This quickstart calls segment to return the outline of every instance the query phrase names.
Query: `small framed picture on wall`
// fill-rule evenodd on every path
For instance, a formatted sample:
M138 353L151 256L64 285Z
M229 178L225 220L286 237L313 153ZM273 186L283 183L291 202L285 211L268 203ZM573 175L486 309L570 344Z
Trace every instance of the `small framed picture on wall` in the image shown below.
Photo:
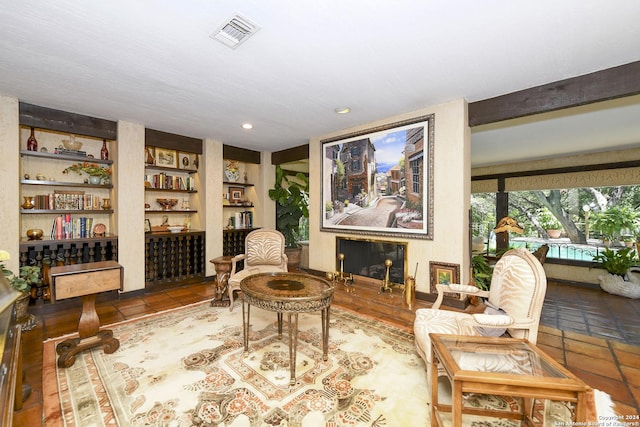
M431 283L430 292L433 293L437 293L436 286L438 284L455 284L459 283L460 270L460 266L457 264L444 263L431 261L429 264L430 266L430 285Z

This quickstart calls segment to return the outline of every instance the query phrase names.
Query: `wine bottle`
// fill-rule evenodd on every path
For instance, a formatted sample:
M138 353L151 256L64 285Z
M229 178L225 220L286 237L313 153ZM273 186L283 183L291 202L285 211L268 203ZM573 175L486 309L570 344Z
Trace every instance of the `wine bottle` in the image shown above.
M27 150L30 151L37 151L38 144L34 134L34 129L32 126L30 136L27 141Z
M101 159L104 160L108 160L109 158L109 152L106 144L106 140L103 140L103 144L101 150Z

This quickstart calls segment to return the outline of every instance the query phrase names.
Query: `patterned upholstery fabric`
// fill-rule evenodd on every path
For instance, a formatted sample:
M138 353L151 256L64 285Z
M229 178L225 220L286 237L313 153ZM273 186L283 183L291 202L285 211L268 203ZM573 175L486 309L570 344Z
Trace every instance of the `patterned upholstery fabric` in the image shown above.
M511 337L526 338L532 343L536 343L540 316L546 290L546 276L540 262L529 252L524 249L514 249L505 253L496 265L493 272L490 291L475 293L487 298L493 306L502 309L511 320L500 319L501 325L494 325L505 328ZM428 333L438 333L464 335L479 335L478 327L489 327L476 321L473 314L447 310L431 309L417 309L414 324L415 342L417 351L425 361L429 369L431 361L431 341ZM438 285L438 291L443 292L442 288L448 287Z
M253 274L275 272L284 272L288 271L287 263L288 259L284 251L285 238L279 231L270 229L259 229L249 232L245 239L245 253L233 257L232 262L232 268L228 282L228 293L230 301L230 311L233 311L234 297L234 291L240 291L240 282L246 277ZM241 270L237 270L238 264L242 261L245 267Z
M271 265L280 266L282 263L283 246L281 241L278 236L271 231L266 230L256 235L252 236L250 240L248 235L247 237L246 244L246 261L247 265Z

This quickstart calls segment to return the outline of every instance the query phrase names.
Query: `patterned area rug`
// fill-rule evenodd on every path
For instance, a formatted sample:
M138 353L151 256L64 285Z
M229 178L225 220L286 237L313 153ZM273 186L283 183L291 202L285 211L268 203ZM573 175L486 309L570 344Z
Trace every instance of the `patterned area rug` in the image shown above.
M276 314L252 307L249 357L243 357L241 312L237 309L231 314L227 308L211 307L207 302L110 326L121 345L115 353L106 355L100 348L79 354L74 365L65 369L56 368L55 345L67 336L45 342L44 394L46 426L403 426L430 426L425 365L414 350L412 333L332 307L331 314L329 360L322 361L320 313L300 314L295 386L289 386L289 359L286 325L283 340L277 339Z
M414 349L414 338L411 332L334 307L331 311L329 359L323 362L321 344L321 319L319 313L300 314L295 385L289 386L289 357L286 332L282 340L277 339L276 314L252 307L249 356L244 357L242 342L242 314L238 308L232 313L225 307L212 307L205 302L108 326L120 341L120 348L111 355L95 349L78 354L74 365L63 370L57 367L55 345L69 336L49 340L44 344L43 395L45 426L123 426L236 427L240 426L369 427L430 426L430 408L425 365ZM465 397L465 406L519 412L522 403L519 399L471 394ZM567 421L567 406L546 403L537 405L534 411L538 425L558 425ZM467 416L463 424L469 427L517 426L520 422Z

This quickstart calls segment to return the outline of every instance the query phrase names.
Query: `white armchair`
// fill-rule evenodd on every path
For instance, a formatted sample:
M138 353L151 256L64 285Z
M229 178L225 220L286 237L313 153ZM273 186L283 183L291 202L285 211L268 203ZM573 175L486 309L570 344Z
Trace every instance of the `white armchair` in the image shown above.
M276 230L270 229L259 229L249 232L245 239L245 253L237 255L232 258L232 267L228 282L228 293L230 301L230 311L233 311L234 301L234 291L240 291L240 282L247 276L260 273L277 272L288 272L288 258L284 251L285 243L285 239L282 233ZM238 262L244 261L244 267L238 271Z
M438 333L462 335L482 335L493 329L505 330L511 337L524 338L535 344L537 338L539 322L547 286L546 276L541 264L531 253L524 249L514 249L505 253L496 264L493 271L490 291L483 291L473 286L461 285L437 285L438 296L431 309L417 309L414 324L415 342L417 351L430 369L431 359L431 346L430 333ZM469 313L439 309L445 292L461 293L464 297L472 295L488 299L487 304L501 310L504 314Z

